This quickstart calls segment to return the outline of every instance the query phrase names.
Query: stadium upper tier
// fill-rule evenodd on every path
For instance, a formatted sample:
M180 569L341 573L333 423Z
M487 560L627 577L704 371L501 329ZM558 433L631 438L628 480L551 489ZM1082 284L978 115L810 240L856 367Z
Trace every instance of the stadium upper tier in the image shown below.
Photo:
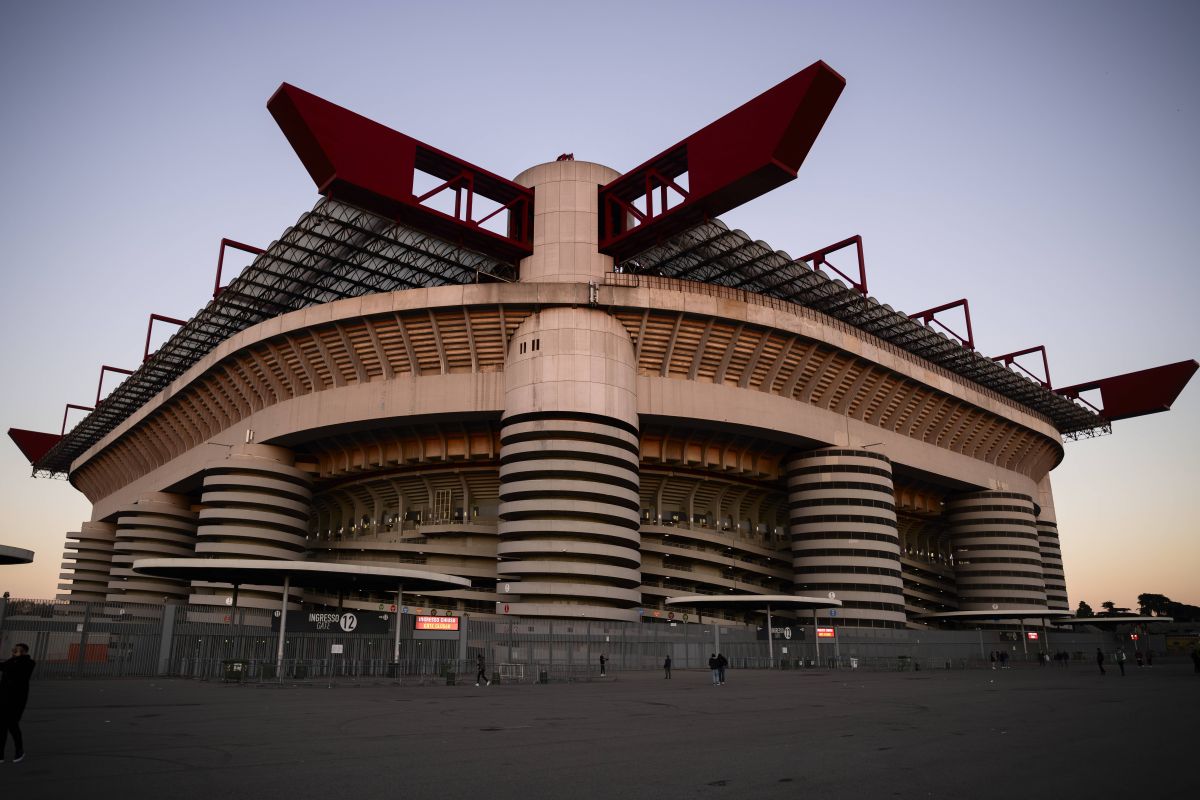
M67 474L72 463L224 340L253 325L288 312L345 298L433 286L516 280L515 267L335 200L322 199L168 340L33 466L43 474ZM618 264L612 282L632 284L658 276L723 287L813 309L887 342L971 382L988 389L1047 419L1064 435L1107 427L1108 422L1096 413L895 310L792 257L712 219Z

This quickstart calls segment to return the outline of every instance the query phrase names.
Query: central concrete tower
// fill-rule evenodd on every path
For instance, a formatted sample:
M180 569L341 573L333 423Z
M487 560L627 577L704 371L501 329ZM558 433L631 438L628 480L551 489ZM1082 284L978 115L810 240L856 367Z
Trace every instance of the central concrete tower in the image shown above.
M498 611L512 614L635 621L640 600L639 446L634 347L625 329L609 315L586 306L546 308L523 321L509 344L505 374L505 408L501 430L498 567ZM534 254L521 263L521 281L582 283L597 282L612 268L612 259L597 252L597 187L618 175L610 169L586 162L560 161L533 167L516 180L535 189Z

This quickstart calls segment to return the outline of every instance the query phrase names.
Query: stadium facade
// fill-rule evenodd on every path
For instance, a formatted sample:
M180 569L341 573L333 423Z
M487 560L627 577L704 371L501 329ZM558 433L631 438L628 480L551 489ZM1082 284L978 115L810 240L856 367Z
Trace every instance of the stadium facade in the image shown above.
M532 167L509 181L285 84L267 104L325 197L248 266L68 434L11 433L40 474L65 474L93 505L93 517L67 536L62 598L117 603L224 604L228 586L147 576L132 569L139 558L184 557L298 560L408 567L469 578L473 587L411 598L442 613L634 621L668 615L667 599L684 595L795 595L837 598L841 627L900 630L957 614L1044 617L1069 610L1049 473L1064 457L1064 440L1108 431L1113 420L1167 408L1197 367L1192 361L1063 389L1014 370L1014 357L982 357L967 337L937 332L951 306L907 316L867 295L865 271L835 277L831 253L862 245L852 239L797 260L722 224L715 216L793 178L842 90L841 76L819 62L626 174L569 157ZM278 608L280 587L241 586L240 605ZM330 593L297 587L291 602L330 603ZM391 598L359 593L343 602L367 608ZM1103 403L1089 406L1081 394L1098 389Z

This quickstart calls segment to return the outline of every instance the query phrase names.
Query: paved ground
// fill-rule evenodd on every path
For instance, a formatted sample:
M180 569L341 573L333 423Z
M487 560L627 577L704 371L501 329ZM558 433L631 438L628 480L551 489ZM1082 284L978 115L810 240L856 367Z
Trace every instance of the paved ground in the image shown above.
M656 673L622 673L605 682L504 686L239 686L176 680L47 681L36 683L23 725L29 754L25 762L0 764L0 796L26 799L70 797L184 800L192 798L323 798L623 800L693 798L1004 798L1108 798L1132 792L1148 797L1194 797L1200 681L1188 665L1161 664L1147 670L1129 666L1126 678L1081 667L910 673L731 671L726 686L711 687L708 672L678 672L670 683Z

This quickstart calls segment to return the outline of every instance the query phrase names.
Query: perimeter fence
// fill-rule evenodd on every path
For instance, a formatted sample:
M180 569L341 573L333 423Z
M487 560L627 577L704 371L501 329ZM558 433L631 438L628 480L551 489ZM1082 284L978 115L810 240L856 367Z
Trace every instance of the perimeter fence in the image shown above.
M183 605L148 605L0 599L0 652L7 653L15 642L29 643L39 679L162 676L249 682L363 680L414 682L459 682L474 678L482 655L489 678L513 683L598 680L602 655L609 676L623 671L660 669L669 655L674 669L707 669L709 656L721 651L733 669L841 669L896 670L988 668L994 653L1005 652L1009 666L1038 665L1040 652L1068 655L1069 660L1050 660L1051 667L1091 659L1097 647L1111 653L1119 644L1112 632L1040 631L1036 643L1004 631L867 631L839 627L833 639L814 640L812 625L777 623L777 638L768 643L761 628L661 621L637 623L511 617L459 618L459 631L414 632L410 617L383 616L371 632L288 630L281 649L277 619L272 611ZM1165 650L1161 636L1151 636L1148 646L1161 655Z

